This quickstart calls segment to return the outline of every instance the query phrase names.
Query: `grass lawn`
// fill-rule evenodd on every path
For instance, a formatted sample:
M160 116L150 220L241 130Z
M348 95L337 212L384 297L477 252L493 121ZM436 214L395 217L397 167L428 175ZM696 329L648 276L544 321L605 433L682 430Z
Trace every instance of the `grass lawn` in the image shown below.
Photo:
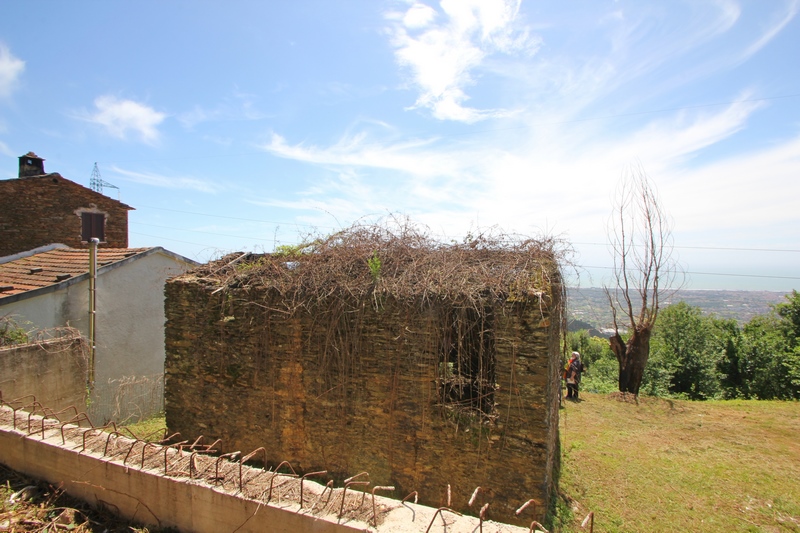
M800 532L800 402L750 401L680 401L641 397L638 402L626 401L617 395L582 394L580 403L566 402L560 413L562 456L560 517L564 522L562 532L588 531L580 528L580 522L589 511L594 511L596 532L647 532L670 531L693 532Z

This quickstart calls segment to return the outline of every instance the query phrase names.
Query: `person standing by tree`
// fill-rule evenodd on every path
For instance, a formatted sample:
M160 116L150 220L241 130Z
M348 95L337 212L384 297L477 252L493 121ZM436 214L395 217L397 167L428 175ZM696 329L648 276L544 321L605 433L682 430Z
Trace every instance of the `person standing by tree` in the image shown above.
M565 375L567 390L567 398L576 401L578 400L578 393L581 376L584 368L580 358L580 353L575 350L566 366Z

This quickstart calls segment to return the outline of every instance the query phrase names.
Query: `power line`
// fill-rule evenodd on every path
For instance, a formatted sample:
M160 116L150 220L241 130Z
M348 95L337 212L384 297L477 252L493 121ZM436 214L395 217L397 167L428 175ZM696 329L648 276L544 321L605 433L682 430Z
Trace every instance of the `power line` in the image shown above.
M730 247L697 246L679 246L675 245L673 249L691 249L717 251L742 251L765 252L779 252L800 253L800 249L778 249L756 248ZM571 244L577 245L608 246L608 243L575 242ZM633 245L637 247L642 245Z
M723 273L697 272L687 271L686 274L697 275L722 276L735 277L747 277L754 278L777 279L800 280L800 277L786 276L763 275L749 274ZM584 265L578 267L584 269L614 270L614 267L604 266L591 266Z
M312 228L336 229L338 228L327 226L320 226L309 224L303 224L295 222L288 222L272 221L229 216L187 211L149 206L137 206L141 208L160 210L208 217L235 220L273 224L292 226L300 226Z
M265 238L237 235L218 233L198 230L186 229L164 226L142 223L137 223L138 225L152 227L157 228L170 229L180 231L190 232L210 235L227 237L243 239L248 239L271 242L275 240Z
M328 226L321 226L291 222L272 221L239 217L187 211L149 206L138 206L143 208L181 213L214 218L271 224L301 227L331 229L335 230L339 228ZM713 251L735 251L758 252L791 253L800 253L800 249L780 249L758 248L730 247L700 246L673 246L674 249L689 249ZM238 235L223 234L208 232L155 225L138 222L139 225L199 233L205 233L211 235L245 238ZM573 242L572 245L593 246L608 246L608 243L584 242ZM252 237L255 239L269 241L270 239Z

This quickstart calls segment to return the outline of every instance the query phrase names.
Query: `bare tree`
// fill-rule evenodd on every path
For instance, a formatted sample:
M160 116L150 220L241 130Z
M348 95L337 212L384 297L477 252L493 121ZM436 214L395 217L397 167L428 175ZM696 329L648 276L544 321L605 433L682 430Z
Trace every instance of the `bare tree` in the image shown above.
M673 251L671 225L651 181L641 165L629 167L623 176L616 194L614 207L608 229L608 234L614 261L614 282L612 287L604 287L612 311L615 332L608 342L619 363L619 391L638 394L650 351L650 338L657 319L660 304L666 293L675 291L675 280L679 273L677 264L671 255ZM627 342L622 339L620 328L629 335Z

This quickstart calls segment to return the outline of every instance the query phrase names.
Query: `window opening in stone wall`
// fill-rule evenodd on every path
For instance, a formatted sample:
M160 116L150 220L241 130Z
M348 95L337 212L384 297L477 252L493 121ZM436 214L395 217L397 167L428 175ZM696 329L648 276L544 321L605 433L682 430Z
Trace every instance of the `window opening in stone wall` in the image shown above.
M105 220L105 214L103 213L82 212L81 215L82 224L81 239L84 242L88 242L93 238L97 238L101 242L105 242L104 230Z
M443 406L454 410L467 411L488 416L494 415L494 393L496 389L495 374L495 341L493 331L493 315L488 307L479 312L471 308L453 310L449 313L444 326L438 369L439 396Z

